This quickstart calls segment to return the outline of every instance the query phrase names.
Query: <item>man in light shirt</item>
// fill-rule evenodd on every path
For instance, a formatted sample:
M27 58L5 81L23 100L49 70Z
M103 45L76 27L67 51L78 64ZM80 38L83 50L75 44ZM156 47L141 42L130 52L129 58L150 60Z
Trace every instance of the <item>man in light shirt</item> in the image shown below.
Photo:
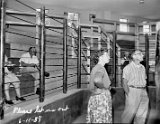
M125 93L126 99L125 103L125 107L124 111L122 115L122 123L130 123L133 121L137 124L143 124L145 123L148 111L149 100L146 89L146 74L145 67L139 62L143 61L143 55L141 51L139 50L135 50L137 51L133 52L132 57L133 61L128 64L123 70L123 86Z
M34 86L35 85L34 89L36 92L37 87L40 87L38 86L39 84L39 72L37 68L39 64L39 61L37 56L36 55L36 48L34 47L30 47L28 51L29 52L27 52L23 54L22 55L19 61L21 66L20 72L22 73L20 74L27 74L31 75L35 78L35 82Z
M16 95L16 100L26 101L25 100L22 96L21 98L20 91L20 81L15 74L10 71L9 71L7 67L5 67L5 81L4 79L5 83L4 87L5 89L5 94L6 98L5 102L8 104L14 104L12 100L10 98L9 91L10 85L14 86L15 88L16 93L17 97ZM5 66L12 66L12 63L9 61L8 60L7 56L5 56Z
M159 114L160 114L160 58L159 56L158 61L155 66L155 78L156 92L156 109Z

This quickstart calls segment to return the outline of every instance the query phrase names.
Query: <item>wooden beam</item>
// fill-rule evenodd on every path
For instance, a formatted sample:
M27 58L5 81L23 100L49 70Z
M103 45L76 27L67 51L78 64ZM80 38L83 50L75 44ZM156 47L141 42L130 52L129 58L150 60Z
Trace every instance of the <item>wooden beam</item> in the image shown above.
M36 16L36 13L26 12L17 11L11 10L6 10L6 14L11 14L18 15L31 16Z

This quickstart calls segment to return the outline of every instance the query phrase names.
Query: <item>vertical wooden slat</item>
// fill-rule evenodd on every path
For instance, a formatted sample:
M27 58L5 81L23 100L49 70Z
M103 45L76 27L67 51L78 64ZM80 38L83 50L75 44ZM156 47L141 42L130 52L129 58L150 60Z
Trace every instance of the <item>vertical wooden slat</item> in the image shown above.
M44 74L45 70L45 7L43 7L42 12L42 17L41 24L42 22L41 29L41 41L40 48L41 46L40 57L40 94L39 101L42 102L44 101L45 93L45 78Z
M0 100L1 104L0 102L2 109L4 109L3 105L4 106L5 97L4 84L4 75L5 77L4 72L4 46L6 38L5 35L5 25L6 19L5 14L6 8L6 4L5 0L2 1L1 14L1 39L0 52L1 50L0 57L0 82L2 85L2 91L1 89L2 98L0 98ZM4 113L2 114L0 118L3 119L4 115Z
M63 22L63 93L67 93L67 19L64 19Z
M145 59L146 63L146 69L147 81L147 85L149 85L149 39L148 34L145 34L145 51L146 61Z
M81 88L81 28L79 25L78 31L79 29L78 34L78 57L77 68L78 66L77 71L77 88Z

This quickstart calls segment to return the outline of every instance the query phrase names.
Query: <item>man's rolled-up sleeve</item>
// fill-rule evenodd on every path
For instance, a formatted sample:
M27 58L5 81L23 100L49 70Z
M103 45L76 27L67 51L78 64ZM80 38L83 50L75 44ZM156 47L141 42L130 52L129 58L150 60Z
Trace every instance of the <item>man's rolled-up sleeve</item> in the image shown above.
M129 80L129 68L127 67L126 66L123 70L123 74L122 78L127 79L125 80Z

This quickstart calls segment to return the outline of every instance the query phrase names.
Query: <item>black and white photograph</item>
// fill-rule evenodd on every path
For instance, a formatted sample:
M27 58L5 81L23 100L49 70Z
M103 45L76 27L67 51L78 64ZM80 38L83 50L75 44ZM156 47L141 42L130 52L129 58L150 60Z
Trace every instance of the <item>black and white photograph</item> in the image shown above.
M160 0L0 0L0 124L86 124L98 123L105 124L160 124Z

